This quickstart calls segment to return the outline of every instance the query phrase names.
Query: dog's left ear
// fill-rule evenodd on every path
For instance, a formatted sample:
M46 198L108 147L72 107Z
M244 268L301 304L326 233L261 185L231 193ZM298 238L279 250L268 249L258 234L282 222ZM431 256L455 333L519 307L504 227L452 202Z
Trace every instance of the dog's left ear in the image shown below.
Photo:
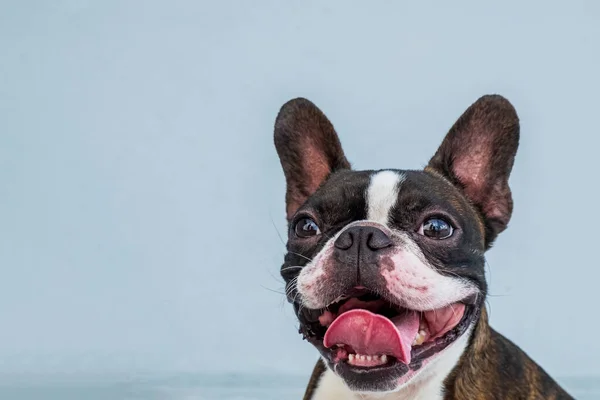
M288 220L292 218L298 208L302 206L309 196L313 194L332 172L343 169L349 169L350 165L345 157L338 137L333 126L321 110L308 100L300 98L289 101L283 105L276 119L274 134L274 141L286 179L286 210Z
M513 203L508 181L513 165L519 142L519 119L514 107L503 97L496 94L482 97L469 107L452 127L426 169L433 170L441 174L462 190L465 195L483 216L486 230L486 247L490 246L498 234L506 228L512 213Z

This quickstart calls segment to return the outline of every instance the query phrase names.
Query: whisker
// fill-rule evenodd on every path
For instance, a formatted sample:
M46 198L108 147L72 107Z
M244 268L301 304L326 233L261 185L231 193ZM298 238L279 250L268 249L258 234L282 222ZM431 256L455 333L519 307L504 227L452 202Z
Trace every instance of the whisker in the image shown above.
M444 274L447 274L452 275L458 278L465 279L457 273L456 273L452 271L444 271Z
M285 293L277 290L266 287L267 286L260 285L262 289L263 288L264 289L272 292L275 293L282 295L285 295Z
M269 274L276 282L281 283L281 277L275 277L277 276L273 275L273 272L268 269L267 270L267 271Z
M282 268L281 267L280 271L285 271L293 269L301 269L304 267L300 266L290 266Z
M489 299L488 301L486 298L485 303L487 307L488 313L488 318L491 318L491 305L489 301Z
M420 313L423 313L429 311L433 311L434 313L434 318L437 319L436 310L433 306L433 305L432 301L428 299L424 299L423 302L428 306L426 307L430 310L424 311L420 311Z
M272 224L282 244L285 246L285 244L286 244L281 235L269 211L269 217Z
M457 315L455 311L454 306L455 305L451 304L450 307L453 314L453 317L457 317L455 316Z
M303 308L304 307L302 302L297 300L300 295L299 291L298 293L297 291L296 294L294 297L293 302L299 304L298 309L298 314L300 314L302 312Z
M434 318L437 322L437 309L433 307L433 303L432 301L428 301L429 305L432 309L434 313Z
M285 294L288 298L292 293L293 291L297 289L297 282L298 276L297 276L290 280L290 281L287 285L286 292L285 290Z
M487 260L485 260L485 266L487 267L488 271L489 277L488 281L491 286L492 278L492 273L491 266Z
M292 254L296 255L305 259L309 261L310 262L311 262L314 260L310 258L303 255L302 254L290 251L289 253Z
M329 240L331 240L333 237L324 232L321 233Z

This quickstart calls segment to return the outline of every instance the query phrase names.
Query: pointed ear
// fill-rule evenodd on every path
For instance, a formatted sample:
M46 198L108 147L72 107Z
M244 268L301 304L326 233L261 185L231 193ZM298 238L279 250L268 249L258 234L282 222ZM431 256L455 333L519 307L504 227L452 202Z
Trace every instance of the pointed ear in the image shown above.
M350 165L345 157L338 137L332 125L324 114L312 103L305 99L297 98L283 105L276 119L274 134L274 141L286 179L287 188L286 195L286 204L287 218L290 219L309 196L313 194L332 172L343 169L349 169Z
M483 216L486 229L486 247L489 247L498 234L506 228L512 213L513 203L508 181L513 165L519 142L519 121L517 113L508 100L498 95L490 95L482 97L469 107L450 130L436 153L430 161L427 168L441 174L462 190L465 195Z

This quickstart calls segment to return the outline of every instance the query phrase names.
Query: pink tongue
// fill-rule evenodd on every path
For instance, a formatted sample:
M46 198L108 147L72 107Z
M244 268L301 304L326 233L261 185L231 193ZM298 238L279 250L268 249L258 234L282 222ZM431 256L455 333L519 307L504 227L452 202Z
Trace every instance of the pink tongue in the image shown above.
M363 309L354 309L341 314L327 329L324 339L324 345L329 348L337 344L344 344L350 346L356 354L369 355L380 355L384 354L393 356L405 364L410 364L412 343L417 334L419 327L419 316L415 311L390 319Z

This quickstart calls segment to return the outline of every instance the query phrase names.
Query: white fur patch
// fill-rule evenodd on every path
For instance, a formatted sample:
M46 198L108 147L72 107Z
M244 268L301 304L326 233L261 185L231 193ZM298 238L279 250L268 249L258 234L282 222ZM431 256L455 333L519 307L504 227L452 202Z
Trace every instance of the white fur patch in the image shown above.
M333 251L333 245L339 234L329 240L325 246L300 272L296 280L296 285L303 306L313 309L324 308L327 304L323 302L321 298L319 298L319 294L325 291L326 282L324 278L325 276L325 267L332 255Z
M391 210L397 202L400 185L405 179L405 175L392 171L387 170L376 173L371 176L370 184L367 190L367 220L377 222L386 226L389 221L389 215Z
M394 267L390 269L382 269L381 273L385 280L388 291L395 297L400 304L413 310L424 311L442 308L465 299L478 293L478 288L468 280L455 276L446 276L439 273L426 258L420 248L409 235L404 232L394 232L395 241L400 240L403 244L398 246L397 252L390 257Z

